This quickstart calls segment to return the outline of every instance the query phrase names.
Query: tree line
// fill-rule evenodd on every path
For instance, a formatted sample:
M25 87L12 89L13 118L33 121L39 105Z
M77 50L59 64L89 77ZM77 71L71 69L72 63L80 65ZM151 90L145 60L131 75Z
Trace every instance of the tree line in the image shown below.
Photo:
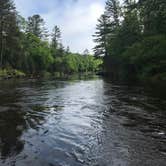
M0 0L0 67L1 71L8 69L16 69L25 73L30 74L38 74L46 71L51 73L58 72L62 73L69 74L76 72L96 71L99 67L102 62L100 59L96 59L95 57L90 55L87 49L84 54L74 53L70 51L69 47L65 48L64 47L61 41L61 32L59 26L54 26L51 35L47 30L44 19L38 14L31 16L26 19L19 15L12 0Z
M98 23L96 27L96 32L94 35L94 41L96 42L96 46L94 49L96 56L103 56L104 62L104 70L106 74L117 80L125 80L130 81L141 80L151 80L166 81L166 0L123 0L123 2L116 0L107 0L106 3L104 12L98 20Z

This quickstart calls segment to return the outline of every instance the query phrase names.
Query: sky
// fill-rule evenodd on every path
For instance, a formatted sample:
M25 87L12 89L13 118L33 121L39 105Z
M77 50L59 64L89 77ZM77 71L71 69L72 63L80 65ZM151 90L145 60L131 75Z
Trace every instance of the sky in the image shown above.
M47 27L50 32L56 24L60 27L62 34L62 43L63 43L65 47L69 46L71 51L73 52L77 52L81 53L86 49L90 50L91 52L95 44L93 41L93 39L92 35L94 34L96 25L97 24L97 20L100 16L103 13L105 4L105 0L14 0L17 10L20 14L26 18L33 15L34 14L40 14L42 18L44 18Z

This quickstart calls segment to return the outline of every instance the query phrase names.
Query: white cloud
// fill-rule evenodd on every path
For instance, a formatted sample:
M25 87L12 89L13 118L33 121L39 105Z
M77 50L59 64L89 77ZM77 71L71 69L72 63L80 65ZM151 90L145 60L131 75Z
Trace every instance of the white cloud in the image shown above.
M38 13L44 18L48 28L50 30L52 29L54 25L56 25L60 26L62 33L62 39L65 46L70 46L71 50L75 52L83 52L87 47L90 51L94 46L92 35L94 34L97 21L97 20L103 12L104 8L104 0L78 0L74 2L74 0L68 0L68 2L67 2L63 0L60 1L56 0L49 0L45 1L37 0L36 1L32 0L24 1L26 0L15 0L16 6L22 15L26 17L32 15L36 13Z

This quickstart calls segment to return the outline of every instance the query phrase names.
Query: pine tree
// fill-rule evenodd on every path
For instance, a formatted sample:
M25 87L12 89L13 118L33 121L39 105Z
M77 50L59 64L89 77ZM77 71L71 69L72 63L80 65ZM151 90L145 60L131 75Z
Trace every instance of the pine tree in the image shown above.
M70 47L68 45L66 49L66 54L68 54L72 51L70 51Z
M53 29L51 36L52 36L51 45L52 54L54 57L63 56L63 55L65 51L65 50L61 42L61 32L59 27L57 26L56 25Z
M118 0L107 0L106 3L105 12L109 20L109 24L107 25L108 27L107 29L109 30L107 42L108 42L108 48L109 56L111 55L113 51L112 49L114 46L114 42L116 38L120 27L120 23L121 9L120 5Z
M124 8L125 8L123 15L124 15L124 19L121 26L119 33L119 36L121 36L122 42L121 42L124 48L126 48L130 46L134 43L139 41L141 38L141 33L142 29L140 17L140 11L138 9L137 4L135 0L126 0L124 4Z
M142 21L143 21L144 29L144 34L147 35L164 34L166 34L166 1L164 0L139 0L138 4L140 8Z
M96 28L97 32L95 33L94 37L96 37L95 42L98 43L96 47L94 49L96 55L103 55L107 56L109 51L108 50L110 46L112 41L115 37L120 24L120 17L121 9L120 11L119 1L117 0L107 0L106 3L105 11L104 13L98 21L99 22Z
M107 15L103 14L98 20L98 25L97 23L95 35L92 36L95 38L94 41L95 42L97 43L96 48L95 46L94 51L96 56L100 56L100 55L102 56L107 54L108 42L109 26L109 17Z
M10 59L12 64L12 60L11 59L13 58L15 50L17 46L19 40L18 39L19 34L18 29L16 17L17 15L15 8L15 7L12 0L0 0L0 67L1 67L6 63L7 59L9 64Z
M56 25L53 29L53 31L51 35L52 36L52 40L51 44L52 48L57 49L61 46L60 45L61 40L60 42L61 38L61 32L59 27L57 26Z
M119 22L120 17L121 9L120 11L119 1L117 0L107 0L106 3L105 12L106 14L109 18L110 19L112 28L114 28L118 27L120 23L119 24L120 20Z
M46 40L44 39L47 39L48 36L47 31L45 27L45 23L43 19L42 17L41 19L41 16L37 14L38 15L34 15L28 18L27 33L31 33L38 37L38 38Z

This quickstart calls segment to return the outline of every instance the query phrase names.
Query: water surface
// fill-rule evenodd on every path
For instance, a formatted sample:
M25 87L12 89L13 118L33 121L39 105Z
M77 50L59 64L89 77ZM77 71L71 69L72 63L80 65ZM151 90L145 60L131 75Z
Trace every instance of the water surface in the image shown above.
M106 81L100 78L91 79L70 81L57 81L53 80L49 81L39 80L9 80L0 82L0 166L91 166L166 166L166 101L153 96L140 87L119 86Z

